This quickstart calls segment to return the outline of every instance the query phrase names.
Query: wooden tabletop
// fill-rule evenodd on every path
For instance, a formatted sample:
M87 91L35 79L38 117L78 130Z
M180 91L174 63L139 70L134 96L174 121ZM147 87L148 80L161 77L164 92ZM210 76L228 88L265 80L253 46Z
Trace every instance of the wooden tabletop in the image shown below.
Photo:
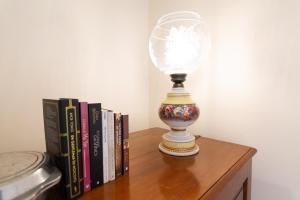
M153 199L157 200L162 199L205 199L211 191L219 188L228 181L241 166L255 154L256 150L250 147L225 142L202 137L198 138L196 141L200 148L198 155L187 157L174 157L161 153L158 149L158 145L161 140L161 135L168 131L160 128L153 128L130 134L130 166L129 175L121 177L115 181L108 183L85 194L79 199L83 200L102 199L112 200L117 199L125 200L127 199L148 200Z

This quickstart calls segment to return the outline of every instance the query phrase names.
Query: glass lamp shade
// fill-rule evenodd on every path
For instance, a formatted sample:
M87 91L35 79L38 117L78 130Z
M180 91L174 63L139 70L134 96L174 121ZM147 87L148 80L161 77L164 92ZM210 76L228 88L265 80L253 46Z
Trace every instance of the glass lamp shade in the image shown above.
M163 72L167 74L188 74L196 70L207 58L210 46L210 38L205 28L205 24L200 15L194 12L186 11L182 11L178 12L174 12L163 16L159 19L152 32L149 41L149 53L153 64Z

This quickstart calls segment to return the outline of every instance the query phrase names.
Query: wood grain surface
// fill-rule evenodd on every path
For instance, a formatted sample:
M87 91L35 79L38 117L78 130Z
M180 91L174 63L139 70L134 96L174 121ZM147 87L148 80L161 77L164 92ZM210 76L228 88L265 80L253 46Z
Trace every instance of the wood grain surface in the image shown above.
M129 175L121 177L114 181L97 188L90 192L84 194L80 199L85 200L99 199L112 200L116 199L125 200L129 199L136 200L152 200L168 199L172 200L193 199L221 199L225 200L235 195L236 199L241 197L241 190L244 188L244 199L250 199L251 171L251 157L255 154L256 150L250 147L230 143L202 137L198 138L196 141L200 148L200 152L197 155L188 157L174 157L161 153L158 149L158 145L161 140L161 135L168 131L160 128L153 128L130 134L130 164Z

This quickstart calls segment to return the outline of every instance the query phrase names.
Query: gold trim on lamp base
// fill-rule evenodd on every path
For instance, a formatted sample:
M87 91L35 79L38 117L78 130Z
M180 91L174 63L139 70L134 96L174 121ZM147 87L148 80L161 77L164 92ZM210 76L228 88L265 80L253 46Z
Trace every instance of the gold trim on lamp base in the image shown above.
M181 130L174 131L176 130L171 130L163 135L162 137L162 141L159 145L159 149L164 153L175 156L189 156L198 153L199 149L198 145L195 142L195 136L185 130Z
M196 143L194 146L195 147L189 148L185 148L171 149L167 147L163 144L163 142L162 141L159 145L160 152L161 151L169 155L176 156L189 156L197 154L199 151L199 147Z

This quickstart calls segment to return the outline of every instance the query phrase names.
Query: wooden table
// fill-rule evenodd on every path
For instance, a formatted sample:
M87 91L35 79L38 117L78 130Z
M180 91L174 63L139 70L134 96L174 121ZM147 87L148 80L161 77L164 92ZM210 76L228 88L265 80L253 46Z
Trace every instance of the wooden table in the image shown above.
M176 157L165 155L158 150L158 145L161 140L161 135L168 131L160 128L153 128L130 134L130 171L128 176L123 176L114 181L97 188L83 195L80 199L85 200L99 199L110 200L118 199L123 200L131 199L135 200L158 200L163 199L182 200L189 199L242 200L251 200L251 164L252 156L257 152L253 148L236 144L200 137L196 141L200 148L200 152L197 155L189 157Z

